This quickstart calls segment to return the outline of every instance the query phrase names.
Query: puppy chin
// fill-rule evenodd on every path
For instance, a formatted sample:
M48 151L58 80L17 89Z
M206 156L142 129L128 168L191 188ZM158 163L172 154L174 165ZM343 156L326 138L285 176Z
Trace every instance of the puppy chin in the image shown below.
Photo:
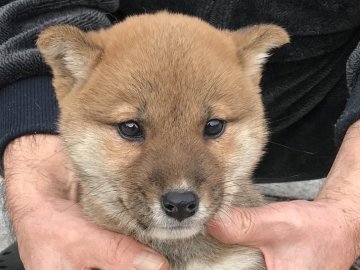
M170 240L183 239L190 238L200 233L203 227L204 226L197 225L199 226L185 227L163 228L157 227L149 228L146 233L147 237L149 237L153 239L164 240Z
M153 205L154 216L152 224L145 232L147 237L154 239L162 240L183 239L189 238L201 233L202 230L207 217L207 212L205 208L201 203L199 206L199 211L195 215L180 222L170 217L166 216L158 204Z

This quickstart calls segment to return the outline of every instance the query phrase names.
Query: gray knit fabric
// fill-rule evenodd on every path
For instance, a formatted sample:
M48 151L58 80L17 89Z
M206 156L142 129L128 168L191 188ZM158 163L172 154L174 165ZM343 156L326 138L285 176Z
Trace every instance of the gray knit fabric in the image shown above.
M353 93L355 86L356 82L359 80L360 74L360 42L352 53L349 58L347 64L347 75L348 87L351 93L352 91Z
M85 30L93 30L105 27L111 24L109 19L106 14L116 11L118 7L119 1L115 0L94 1L74 0L70 1L66 0L57 1L41 0L24 0L10 1L0 1L0 87L13 82L21 78L44 74L48 71L43 63L38 50L34 48L38 33L43 29L51 25L70 24L77 26Z
M337 145L340 146L341 142L346 133L347 129L351 126L351 124L360 119L360 111L359 107L360 101L360 42L355 49L349 57L346 67L346 71L347 83L349 90L349 97L345 108L338 120L336 124L335 135Z

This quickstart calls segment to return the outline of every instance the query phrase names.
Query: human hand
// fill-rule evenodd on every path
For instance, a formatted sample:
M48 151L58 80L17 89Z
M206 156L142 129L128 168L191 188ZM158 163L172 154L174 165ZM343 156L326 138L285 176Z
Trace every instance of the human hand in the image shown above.
M289 269L296 270L326 269L331 270L348 270L359 254L357 238L351 220L343 213L347 207L334 201L321 200L312 202L304 201L298 201L274 203L261 207L249 209L232 209L230 213L208 224L208 231L212 236L225 243L246 245L259 248L265 256L267 270L285 270Z
M74 201L76 192L71 167L64 153L58 137L50 135L36 135L34 136L25 136L16 140L7 147L4 157L5 180L9 214L16 234L20 255L26 270L43 270L54 269L75 270L94 269L109 270L116 269L163 270L168 269L168 264L165 259L154 251L127 236L101 229L85 219L79 205Z

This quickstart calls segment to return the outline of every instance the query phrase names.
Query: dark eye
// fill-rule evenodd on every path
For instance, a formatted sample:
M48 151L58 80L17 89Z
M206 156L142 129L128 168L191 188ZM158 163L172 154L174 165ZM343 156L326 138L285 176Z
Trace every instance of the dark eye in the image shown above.
M120 123L118 126L118 130L122 138L133 141L136 140L140 140L144 139L144 133L142 129L138 123L134 121L126 121L128 122Z
M223 134L225 127L225 122L222 120L214 119L210 119L206 124L204 130L204 136L208 138L217 138Z

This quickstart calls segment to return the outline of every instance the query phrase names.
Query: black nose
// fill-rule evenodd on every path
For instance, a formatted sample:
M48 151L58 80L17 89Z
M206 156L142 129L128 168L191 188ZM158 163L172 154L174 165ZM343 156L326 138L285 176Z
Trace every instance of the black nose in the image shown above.
M198 197L192 192L168 192L162 196L161 200L161 204L163 209L167 215L181 221L195 214L198 208L199 202Z

